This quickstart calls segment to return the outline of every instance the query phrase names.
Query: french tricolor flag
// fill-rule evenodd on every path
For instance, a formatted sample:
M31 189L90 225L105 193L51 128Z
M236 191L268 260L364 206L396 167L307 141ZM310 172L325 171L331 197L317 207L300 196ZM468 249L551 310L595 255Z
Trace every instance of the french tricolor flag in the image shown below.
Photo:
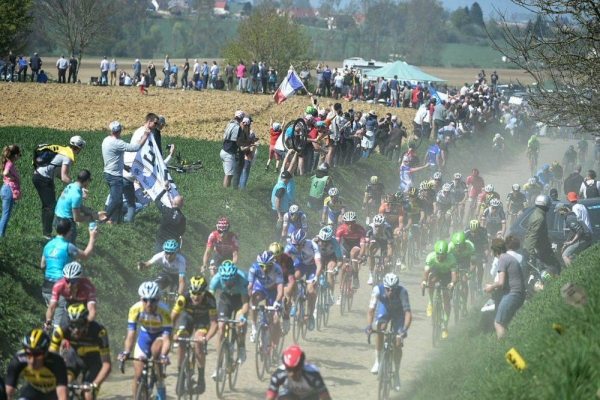
M295 94L295 91L304 88L303 84L296 74L293 69L288 70L288 74L279 87L275 93L273 97L276 103L279 104Z

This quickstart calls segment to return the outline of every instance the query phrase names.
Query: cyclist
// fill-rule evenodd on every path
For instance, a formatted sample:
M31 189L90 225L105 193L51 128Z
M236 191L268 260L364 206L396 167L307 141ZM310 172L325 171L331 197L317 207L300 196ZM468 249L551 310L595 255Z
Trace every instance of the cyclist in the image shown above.
M576 151L574 146L570 145L566 151L563 157L563 163L565 166L566 171L570 171L574 170L575 164L577 160L577 151Z
M8 365L6 379L6 392L8 400L18 399L39 400L67 400L68 396L67 383L68 383L67 370L64 360L57 354L48 351L50 344L50 337L41 329L32 329L22 339L22 349L16 353ZM17 385L21 377L25 380L25 385L20 391L20 395L16 396Z
M438 221L438 226L440 229L440 234L445 237L448 233L450 226L449 221L450 223L451 214L455 205L453 197L451 194L451 186L448 182L442 186L442 190L439 191L436 196L436 200L434 204L434 213Z
M443 184L442 179L442 174L439 170L432 175L432 177L430 181L430 188L436 192L434 193L440 192L438 191L442 189Z
M476 290L480 292L482 288L484 268L484 264L486 259L486 253L489 247L489 243L486 229L481 226L478 220L471 220L468 228L465 232L465 238L474 244L475 252L472 258L472 262L477 278L477 286Z
M538 182L542 187L545 192L548 190L553 178L552 172L550 170L550 165L546 163L545 163L537 173L536 176Z
M369 184L366 186L363 198L363 209L365 209L368 218L376 212L381 204L382 198L385 192L385 187L383 183L379 182L378 176L371 176L370 179Z
M437 192L433 191L433 185L428 181L424 181L420 183L419 189L418 196L421 201L421 204L427 218L430 222L434 219L434 204Z
M163 251L156 254L147 261L138 263L138 269L150 268L153 265L159 265L162 269L155 280L162 291L177 287L177 294L184 294L185 286L186 260L178 251L180 247L178 240L171 239L164 242L163 247Z
M577 148L579 160L579 164L583 165L586 161L588 150L588 141L584 138L583 137L578 141L577 146Z
M507 196L507 209L510 217L510 221L514 221L520 214L525 207L527 202L526 196L521 192L520 184L516 183L512 185L512 191Z
M466 197L467 197L467 185L462 178L462 173L456 172L453 177L453 181L450 183L451 187L451 192L457 213L457 217L458 221L462 223L464 213Z
M425 220L425 212L421 200L418 196L417 188L411 188L408 192L408 200L406 206L406 224L402 236L402 243L406 243L408 239L408 231L411 229L415 229L413 238L419 246L421 241L418 238L419 230L422 224ZM418 247L415 256L418 256L419 250Z
M535 177L531 177L525 185L523 185L523 189L525 192L525 196L527 200L528 206L533 206L534 201L538 195L542 194L542 188Z
M465 233L462 231L458 231L453 234L447 250L455 257L457 264L457 280L461 280L463 282L461 294L459 293L463 300L463 303L466 307L468 296L468 275L471 270L472 272L472 266L471 261L475 253L475 247L473 243L467 239ZM464 308L465 314L466 312L466 308Z
M551 185L553 188L560 189L562 188L562 183L564 175L563 167L556 161L555 161L551 164L550 171L552 174L553 178L552 179Z
M345 206L342 200L339 196L339 190L334 187L328 190L328 194L323 203L323 208L321 220L322 225L331 225L334 230L337 228L338 224L339 218L345 211Z
M84 398L88 400L94 399L101 385L111 372L111 366L109 342L107 330L104 326L95 321L88 321L89 312L83 304L73 304L68 307L67 312L68 323L56 327L51 338L50 351L60 354L64 352L63 356L69 373L69 380L75 380L82 373L82 383L91 385L90 391L85 391Z
M202 271L205 271L210 264L210 272L212 277L216 272L216 268L223 260L231 260L234 264L238 262L239 243L237 235L233 232L229 231L230 227L230 223L228 217L221 217L216 224L216 230L210 233L208 238L205 252L203 256L203 262Z
M395 230L401 226L402 221L404 213L403 204L403 196L402 192L397 192L394 194L389 194L384 197L382 202L378 210L378 214L383 216L387 224L389 224L392 229Z
M216 299L208 290L208 284L205 278L200 275L190 277L188 293L179 295L171 312L171 319L176 330L173 338L187 337L191 337L197 341L194 344L194 352L198 365L198 381L196 385L196 393L201 394L205 392L206 385L205 380L205 372L206 356L203 350L202 342L206 343L217 333L217 312ZM182 365L184 357L184 346L178 346L177 351L177 360L178 374ZM177 393L179 394L181 390L177 387Z
M392 227L385 221L385 217L381 214L377 214L373 219L372 225L370 224L366 234L367 244L367 256L370 275L367 283L370 285L373 284L373 275L375 267L375 256L379 253L380 257L383 257L383 268L385 270L393 253L394 234L392 231Z
M471 175L467 177L466 182L470 204L469 211L469 217L472 219L475 214L477 208L478 202L478 198L485 185L483 178L479 175L479 170L473 167Z
M501 203L499 199L494 198L490 202L490 206L485 209L481 217L482 225L486 228L489 238L492 239L496 237L504 237L506 229L506 216Z
M492 199L500 199L500 195L496 192L494 187L491 183L485 186L484 191L480 194L479 199L479 216L481 216L486 208L488 208Z
M502 153L504 149L504 139L503 137L500 133L496 133L493 139L493 148L495 152L497 152Z
M282 245L278 242L274 242L269 245L268 250L273 253L276 263L282 268L283 282L283 295L282 330L286 335L289 330L290 325L289 318L289 314L291 307L293 297L295 293L295 284L293 260L289 255L285 253Z
M318 244L321 257L321 263L327 271L327 281L330 288L332 296L334 295L335 287L335 276L342 265L343 257L341 246L335 237L333 229L329 226L326 226L320 229L318 236L313 240ZM341 296L338 296L336 303L338 306L341 302Z
M371 295L367 317L368 322L367 329L368 334L372 333L374 319L377 331L385 331L388 323L392 324L391 329L398 334L395 341L394 356L395 371L394 380L394 387L396 391L400 391L400 381L399 370L402 354L403 338L407 337L407 332L410 327L412 320L412 316L408 292L400 283L397 275L393 273L389 273L384 276L383 283L374 286ZM376 347L376 359L370 373L378 374L383 347L383 334L378 332Z
M359 279L358 275L359 269L359 260L364 258L366 250L366 232L364 228L356 222L356 213L352 211L347 211L343 216L344 223L336 230L336 240L341 244L346 262L350 259L353 273L353 289L359 289Z
M530 170L534 172L535 166L536 168L540 148L540 144L536 134L533 134L529 139L527 145L527 155L529 159L530 163Z
M304 400L330 400L331 397L320 373L317 367L311 364L305 363L305 354L298 345L292 345L283 351L282 358L282 363L272 375L266 395L267 400L285 399Z
M428 168L427 164L423 166L411 166L409 158L405 156L401 160L399 179L399 190L406 192L413 187L413 174L421 170Z
M244 272L238 269L236 265L230 260L225 260L221 264L217 273L212 278L210 282L209 289L210 293L214 296L217 291L221 291L217 299L218 327L218 331L217 354L220 350L220 347L223 341L225 330L225 321L232 317L238 316L239 323L238 328L238 360L242 363L246 360L245 337L246 333L247 317L249 310L248 281ZM215 380L218 378L216 369L211 377Z
M170 350L172 323L168 307L165 303L160 302L160 286L154 281L145 281L138 287L138 294L141 299L129 309L127 334L124 343L123 351L118 356L119 361L123 362L128 359L133 349L134 376L132 388L134 399L137 389L138 383L142 375L144 364L140 359L153 359L163 365L169 364L168 354ZM163 373L159 370L157 386L157 400L167 400ZM135 338L139 324L139 334Z
M313 314L317 298L316 287L320 275L322 271L321 257L319 247L314 240L307 240L306 232L299 230L293 235L285 249L285 253L291 256L294 261L295 277L295 281L305 278L307 290L307 314L304 318L308 318L308 330L314 330L315 322ZM295 309L293 306L290 315L295 317Z
M256 322L257 318L257 313L252 309L264 300L268 306L272 306L279 310L283 302L283 274L281 268L276 262L273 252L265 251L257 256L256 261L250 268L248 275L248 294L250 297L250 303L252 307L250 309L251 329L250 342L255 342L257 334ZM278 312L273 317L270 336L272 348L277 350L281 332L280 322Z
M444 314L442 318L442 338L448 338L448 323L451 311L450 292L453 288L457 280L456 265L456 260L453 254L449 253L448 244L445 240L438 240L434 246L434 251L428 254L425 263L425 269L422 283L422 287L429 287L429 301L426 312L428 317L432 315L432 306L434 286L435 282L440 282L442 288L442 292L444 308Z
M298 230L302 229L308 232L308 222L306 214L302 211L298 205L292 204L289 209L283 216L283 224L281 233L281 237L283 241L288 240L290 236Z
M46 313L46 329L50 329L54 320L54 325L59 325L65 322L66 315L62 314L61 320L57 321L54 317L55 312L61 297L65 299L65 307L75 303L84 303L89 311L88 318L91 322L96 316L96 288L87 277L82 277L82 265L75 261L65 265L63 269L63 278L55 283L52 290L52 295Z

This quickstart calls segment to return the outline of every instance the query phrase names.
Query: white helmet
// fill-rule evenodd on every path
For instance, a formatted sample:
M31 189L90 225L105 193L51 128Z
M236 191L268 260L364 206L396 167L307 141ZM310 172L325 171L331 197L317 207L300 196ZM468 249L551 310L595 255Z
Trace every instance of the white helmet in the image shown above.
M501 137L501 134L500 133L496 133L495 136L496 139Z
M385 217L381 214L376 214L373 219L373 223L375 226L379 226L383 224L385 221Z
M64 266L63 270L63 274L64 278L69 279L76 279L81 277L82 273L82 267L80 263L75 261L69 263Z
M462 178L462 174L458 172L454 174L454 179L460 179Z
M529 177L528 183L531 185L533 185L537 183L537 181L535 177L531 177L530 179Z
M343 221L346 222L355 222L357 217L355 212L351 211L348 211L344 213L343 217Z
M275 131L280 131L281 129L281 124L278 122L274 122L272 126L272 129Z
M326 226L322 228L321 229L318 234L318 238L323 241L330 241L333 236L333 230L331 226Z
M398 286L399 284L399 279L397 275L393 273L388 273L384 276L383 283L384 287L389 288L394 288Z
M445 183L442 187L442 191L447 192L451 191L452 186L448 183Z
M495 198L490 201L490 206L495 207L499 207L501 204L500 200L496 198Z
M69 142L71 146L73 146L81 149L85 147L86 143L81 136L77 135L72 137L71 137Z
M433 179L435 180L439 180L443 177L442 176L441 172L438 171L433 174Z
M489 184L485 186L484 189L485 192L490 193L494 191L494 186L491 184Z
M139 296L144 299L154 299L158 298L160 293L160 289L157 283L153 281L147 281L142 283L139 287L138 292Z
M333 197L334 196L340 195L339 194L339 190L337 188L333 187L329 189L328 194L328 195Z
M290 206L289 210L289 214L294 214L298 213L300 209L298 205L294 204Z
M512 190L515 191L520 191L520 185L517 183L516 183L512 185Z
M551 200L549 196L541 194L536 197L534 202L536 206L549 207L551 203Z

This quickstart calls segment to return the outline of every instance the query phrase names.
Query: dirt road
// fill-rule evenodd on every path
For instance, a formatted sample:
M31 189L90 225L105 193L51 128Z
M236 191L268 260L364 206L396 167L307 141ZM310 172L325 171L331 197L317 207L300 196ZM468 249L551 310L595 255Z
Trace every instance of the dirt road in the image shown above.
M320 332L309 332L307 340L300 343L308 353L308 360L319 366L334 399L376 399L377 380L369 371L374 359L374 347L367 344L364 329L366 325L366 311L370 294L370 287L366 285L367 273L364 269L361 273L361 287L356 294L353 312L340 317L338 306L333 308L329 326ZM401 282L408 289L413 313L413 323L406 341L401 371L404 392L409 391L410 385L427 365L434 351L431 344L431 324L425 313L427 303L420 290L421 270L414 270L401 273ZM495 165L479 166L486 183L493 183L504 199L512 184L516 182L524 183L528 177L528 164L524 152L507 165ZM255 399L264 398L268 381L258 382L254 368L254 350L251 344L248 340L248 359L241 369L236 392L226 394L226 399ZM121 375L115 366L110 381L103 387L102 398L115 400L131 398L130 392L131 366L127 375ZM542 140L540 163L561 160L566 147L572 142ZM175 372L176 368L170 367L167 389L170 396L174 396ZM211 374L216 362L214 351L211 347L207 365L207 378ZM207 390L202 398L211 399L216 398L214 385L209 377ZM450 322L450 339L444 345L451 345L454 323ZM410 393L400 392L396 398L410 399ZM113 342L113 346L120 348L121 344ZM465 170L470 169L471 165L465 165Z

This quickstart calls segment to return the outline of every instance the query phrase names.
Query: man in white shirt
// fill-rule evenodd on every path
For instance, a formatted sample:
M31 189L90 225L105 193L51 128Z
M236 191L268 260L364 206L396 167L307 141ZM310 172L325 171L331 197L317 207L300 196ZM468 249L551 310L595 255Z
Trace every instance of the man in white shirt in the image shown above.
M587 208L582 204L578 203L578 195L574 192L569 192L567 195L567 200L571 203L572 207L571 211L576 215L578 220L582 222L586 227L589 233L592 233L592 227L589 216Z
M101 85L108 85L108 74L110 65L108 61L106 56L104 56L100 64L101 77L100 81Z
M66 73L69 66L69 62L64 56L63 54L59 59L56 64L58 71L58 83L66 83Z
M197 58L194 60L193 71L193 75L194 89L198 88L197 87L197 83L200 79L200 65Z

